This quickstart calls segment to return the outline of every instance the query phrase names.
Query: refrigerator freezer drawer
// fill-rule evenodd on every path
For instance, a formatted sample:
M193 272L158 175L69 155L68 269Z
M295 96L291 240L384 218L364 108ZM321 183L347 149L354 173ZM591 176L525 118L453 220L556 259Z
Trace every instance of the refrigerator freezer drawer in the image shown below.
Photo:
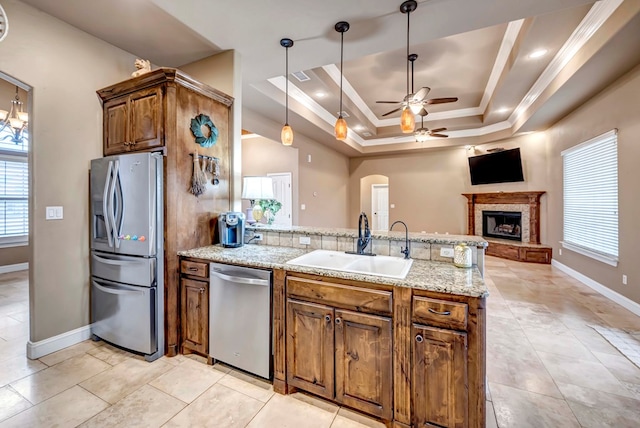
M146 287L150 287L155 284L156 276L156 258L146 258L125 256L106 253L102 253L93 251L91 255L91 275L95 277L110 281Z
M155 319L156 297L156 289L152 288L123 285L92 278L91 290L92 294L91 305L91 333L102 339L130 350L147 354L153 354L157 348Z

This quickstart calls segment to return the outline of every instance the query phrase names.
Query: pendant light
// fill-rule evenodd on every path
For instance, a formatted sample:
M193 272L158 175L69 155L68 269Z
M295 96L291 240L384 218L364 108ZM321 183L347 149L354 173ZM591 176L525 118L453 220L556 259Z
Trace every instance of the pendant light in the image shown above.
M343 73L343 47L344 33L350 29L349 22L341 21L336 23L334 28L337 32L341 33L341 47L340 70L340 100L339 115L335 125L335 136L337 140L345 141L347 137L347 124L345 120L342 116L342 99L343 93L342 89Z
M292 128L288 124L288 90L288 49L293 46L294 43L292 39L284 38L280 40L281 46L285 48L286 63L285 82L285 107L286 111L285 122L281 132L281 141L283 145L287 146L291 146L293 142L293 132Z
M415 116L410 107L408 102L411 95L409 84L409 51L410 17L410 13L417 9L417 2L414 0L407 0L402 3L400 7L400 12L407 14L407 61L406 66L407 70L406 74L407 78L406 89L407 96L405 98L406 101L402 111L400 125L403 133L410 133L414 132L415 126Z

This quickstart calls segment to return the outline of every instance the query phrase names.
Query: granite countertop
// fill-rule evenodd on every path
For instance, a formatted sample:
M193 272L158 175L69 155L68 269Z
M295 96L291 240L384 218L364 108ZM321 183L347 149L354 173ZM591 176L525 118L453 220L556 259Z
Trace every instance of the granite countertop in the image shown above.
M326 228L299 226L283 226L267 225L258 223L253 225L246 225L244 229L259 232L295 233L310 235L317 235L358 238L358 232L356 229L337 228ZM421 233L409 232L409 240L413 242L425 242L437 244L452 245L460 243L465 243L466 245L484 248L488 247L488 243L483 237L468 235L455 235L431 233ZM400 230L388 231L371 231L372 239L405 240L405 233L400 226Z
M476 267L466 269L456 267L450 263L420 260L414 259L411 269L405 279L398 279L378 276L285 264L288 261L313 250L285 247L253 245L245 245L239 248L224 248L219 244L177 252L181 256L190 257L231 264L236 264L261 268L282 269L293 272L297 272L372 283L412 288L437 292L475 297L483 297L488 295L487 287L479 271Z

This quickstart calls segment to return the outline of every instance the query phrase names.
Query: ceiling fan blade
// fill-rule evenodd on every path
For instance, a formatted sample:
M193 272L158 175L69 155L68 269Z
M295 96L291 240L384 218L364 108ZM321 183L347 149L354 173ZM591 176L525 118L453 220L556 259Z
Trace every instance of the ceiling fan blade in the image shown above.
M384 117L396 112L402 109L400 108L402 107L399 107L382 115L382 117Z
M436 98L425 100L426 104L436 104L449 103L458 101L458 97L451 97L447 98Z
M433 133L429 133L430 136L435 137L448 138L448 135L442 134Z
M403 101L376 101L376 103L394 104L398 104L402 102Z
M430 88L428 87L423 87L417 91L413 96L413 100L416 101L424 101L430 90Z
M438 133L444 131L445 131L448 129L443 127L444 128L439 128L430 130L431 133Z

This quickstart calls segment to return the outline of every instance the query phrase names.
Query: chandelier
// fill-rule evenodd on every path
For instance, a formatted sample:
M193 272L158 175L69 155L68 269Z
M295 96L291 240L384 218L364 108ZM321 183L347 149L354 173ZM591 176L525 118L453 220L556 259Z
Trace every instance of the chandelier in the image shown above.
M23 143L24 133L28 125L28 113L23 111L23 104L20 100L18 92L18 86L16 86L16 92L15 99L11 101L11 106L9 111L4 110L0 110L0 134L6 129L10 131L10 135L6 135L1 138L3 141L8 139L17 144Z

